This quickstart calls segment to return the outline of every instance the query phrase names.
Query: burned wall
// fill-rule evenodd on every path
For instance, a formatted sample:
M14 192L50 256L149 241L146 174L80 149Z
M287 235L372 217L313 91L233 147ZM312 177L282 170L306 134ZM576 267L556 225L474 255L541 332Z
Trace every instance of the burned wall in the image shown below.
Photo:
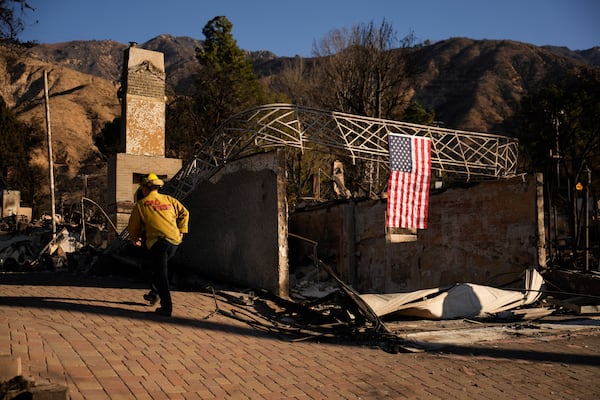
M536 206L536 179L532 176L503 181L483 182L469 187L448 189L430 197L429 226L427 230L420 230L416 242L390 243L386 241L384 226L386 199L342 204L308 212L301 212L290 215L289 233L301 235L318 242L318 255L332 265L344 279L361 293L377 292L382 293L409 291L464 282L498 285L510 282L520 274L526 266L538 264L538 212ZM296 261L300 256L295 252L297 241L290 238L290 259Z
M230 163L209 181L199 184L190 196L183 201L190 211L190 229L174 260L182 268L210 278L229 282L250 288L263 289L284 298L288 297L287 242L287 214L283 168L284 164L283 153L279 151L257 155Z

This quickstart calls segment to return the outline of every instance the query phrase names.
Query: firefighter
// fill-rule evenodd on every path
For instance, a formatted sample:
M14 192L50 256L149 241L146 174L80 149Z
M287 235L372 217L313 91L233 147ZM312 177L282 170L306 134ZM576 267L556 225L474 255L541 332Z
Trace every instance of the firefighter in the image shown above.
M146 246L151 262L152 283L160 299L160 307L154 311L158 314L171 317L172 311L172 302L169 285L168 272L168 262L175 254L183 239L183 234L188 232L189 212L186 207L173 197L159 193L158 189L165 184L156 174L151 173L141 178L140 187L143 197L135 203L128 224L128 228L131 242L137 247Z

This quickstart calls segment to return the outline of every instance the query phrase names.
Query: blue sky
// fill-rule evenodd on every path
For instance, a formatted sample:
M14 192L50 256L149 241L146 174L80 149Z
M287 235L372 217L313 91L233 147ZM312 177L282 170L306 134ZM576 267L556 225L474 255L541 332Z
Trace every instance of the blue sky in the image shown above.
M37 10L28 13L26 29L20 37L24 41L32 40L42 43L54 43L75 40L103 40L110 39L126 44L131 41L143 43L161 34L192 37L203 40L202 29L209 20L218 15L225 15L233 23L233 35L239 47L245 50L269 50L279 56L311 56L313 43L327 35L331 30L369 22L379 25L384 19L391 23L401 38L412 31L419 41L430 40L434 42L454 37L465 37L475 39L507 39L538 45L564 46L574 50L583 50L600 45L600 0L387 0L304 0L292 2L278 0L187 0L26 0Z

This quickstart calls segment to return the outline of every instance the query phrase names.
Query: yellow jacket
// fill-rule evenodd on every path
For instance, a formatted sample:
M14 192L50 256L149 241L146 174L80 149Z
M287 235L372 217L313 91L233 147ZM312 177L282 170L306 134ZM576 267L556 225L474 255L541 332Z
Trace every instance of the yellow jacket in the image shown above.
M132 211L128 224L128 229L130 236L130 240L135 243L142 235L143 231L145 235L145 243L148 249L152 247L160 237L175 245L181 244L181 235L188 232L189 212L178 200L172 197L153 190L148 195L137 202Z

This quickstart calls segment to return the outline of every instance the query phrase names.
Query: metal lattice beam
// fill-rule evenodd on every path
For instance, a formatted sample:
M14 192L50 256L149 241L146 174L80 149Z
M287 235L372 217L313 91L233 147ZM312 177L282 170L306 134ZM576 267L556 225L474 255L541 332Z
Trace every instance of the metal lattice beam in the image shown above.
M170 181L165 190L179 198L185 198L193 189L199 181L208 179L229 161L273 147L294 147L303 151L326 148L333 152L348 155L355 161L359 159L376 162L388 169L389 157L387 137L390 132L431 138L432 144L432 169L445 173L462 176L468 181L475 178L508 178L516 175L518 152L518 141L512 138L496 135L449 129L326 111L288 104L270 104L249 109L235 115L225 121L207 141L198 153Z

